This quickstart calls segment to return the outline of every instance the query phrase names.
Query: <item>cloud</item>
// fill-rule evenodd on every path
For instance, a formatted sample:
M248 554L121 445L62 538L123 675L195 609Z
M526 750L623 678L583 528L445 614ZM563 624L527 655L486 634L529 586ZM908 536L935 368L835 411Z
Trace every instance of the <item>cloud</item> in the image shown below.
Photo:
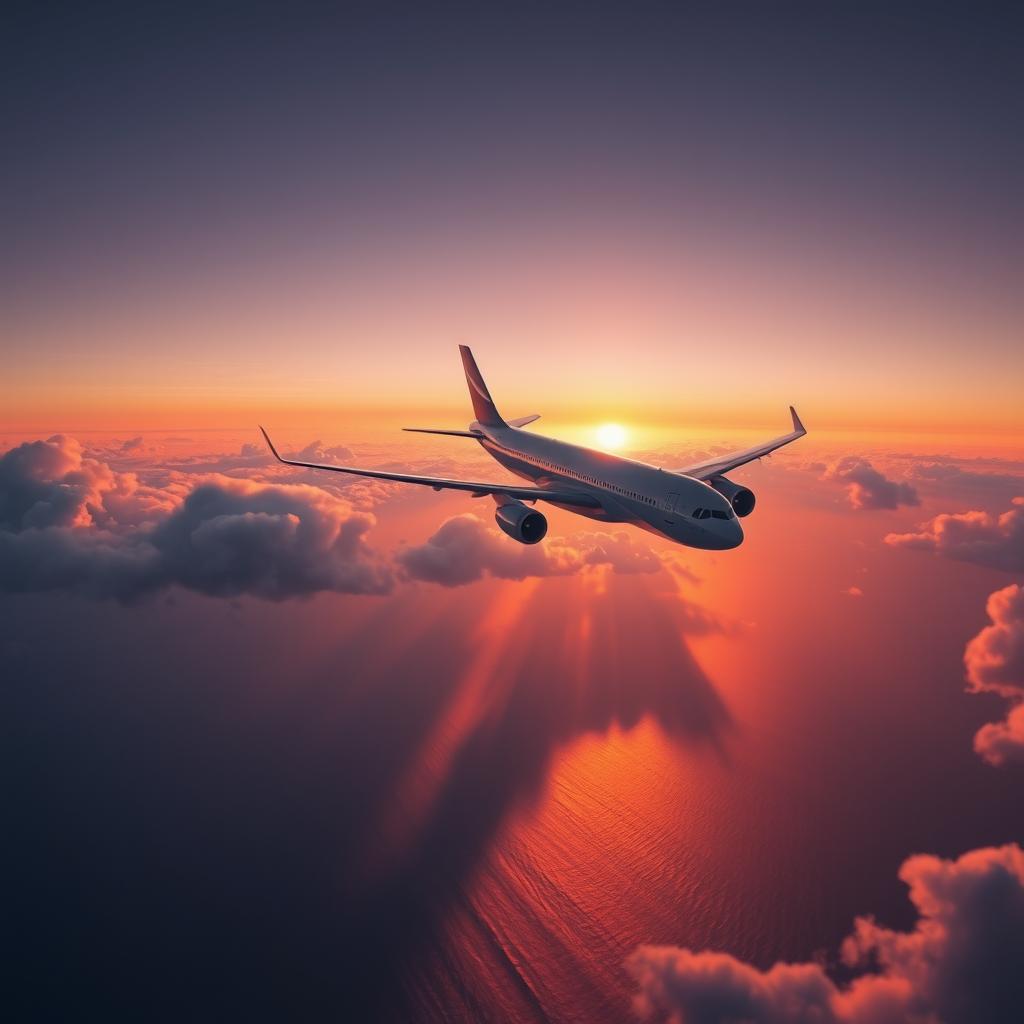
M847 596L858 598L863 596L863 591L860 587L854 586L850 586L841 591L841 593Z
M581 564L587 566L607 566L617 573L629 574L658 572L664 565L660 555L645 544L636 543L628 533L621 531L614 534L600 533L581 533L565 539L566 551L575 550Z
M82 473L82 454L80 445L58 435L44 441L27 442L5 453L0 459L0 527L15 530L34 526L71 525L79 515L85 500L92 492L88 475Z
M971 511L955 514L942 514L922 524L918 532L900 534L892 533L886 536L885 542L893 546L938 553L953 559L1012 572L1024 571L1024 496L1012 499L1012 508L998 516L985 511Z
M366 545L365 535L375 522L369 514L351 512L348 505L315 488L305 486L261 485L227 479L195 488L180 508L154 530L149 541L158 555L165 586L172 582L204 593L224 595L249 594L274 599L329 590L347 593L384 593L391 588L391 574Z
M987 456L965 456L950 452L938 453L919 453L903 451L888 452L886 458L906 460L928 464L942 464L952 466L965 466L983 473L993 470L1001 472L1024 473L1024 460Z
M953 862L929 855L911 856L900 868L900 877L910 888L910 898L919 913L916 925L909 933L887 929L869 917L857 918L852 935L842 945L842 959L847 971L866 971L847 984L837 984L820 963L776 964L764 972L727 954L645 945L634 952L625 965L639 987L635 1005L640 1017L657 1015L682 1024L710 1024L742 1021L746 1024L925 1024L1015 1020L1024 1011L1024 974L1020 971L1019 950L1024 942L1024 850L1012 843L1003 847L972 850Z
M964 657L969 689L976 693L995 693L1014 702L1004 722L984 725L975 735L974 747L978 754L993 765L1002 765L1012 762L1024 762L1024 587L1013 584L990 595L986 606L992 624L983 629L967 644Z
M404 549L397 554L396 560L409 578L454 587L478 580L487 574L505 579L522 579L533 576L565 575L573 571L569 566L560 564L547 547L540 545L524 546L506 538L486 525L473 514L467 513L447 519L424 544Z
M447 519L424 544L404 549L395 557L407 577L451 587L470 583L488 575L504 579L520 580L529 577L562 576L604 567L618 573L655 573L663 567L662 559L648 546L635 543L627 533L581 533L568 538L555 538L542 544L528 546L517 543L472 514L467 513Z
M278 465L265 445L248 442L242 444L238 453L210 453L173 460L169 465L175 472L197 474L244 472L249 475L255 470L274 467Z
M869 462L858 457L850 456L842 459L825 470L822 479L838 481L846 485L848 499L853 508L866 510L895 509L901 506L915 506L920 504L918 493L911 483L889 480Z
M84 458L78 442L59 436L18 446L0 457L0 587L13 593L61 589L127 601L175 585L208 594L237 596L248 594L276 600L328 590L349 593L385 593L392 587L392 570L369 549L364 538L375 520L323 489L304 485L276 485L214 476L193 487L173 478L162 488L142 485L134 473L118 473L99 460Z
M984 725L976 734L974 740L974 749L981 757L994 766L999 766L1015 763L1024 764L1024 703L1017 703L1009 712L1003 721Z
M205 477L215 473L242 479L257 479L264 482L303 483L328 492L367 512L403 489L402 485L344 474L327 473L317 469L304 469L283 465L276 461L263 442L245 442L238 452L206 453L177 459L163 466L175 474ZM301 449L287 452L288 457L327 464L358 461L358 456L345 446L325 447L321 441L315 441ZM452 466L446 471L437 475L452 475ZM396 468L410 470L408 466L402 465ZM410 494L408 488L404 488L406 495Z
M966 649L964 657L970 689L974 692L993 692L1009 698L1024 697L1024 588L1015 584L1001 589L990 595L985 609L993 623L971 640Z
M335 462L339 463L346 462L350 463L354 458L354 454L351 449L342 445L332 446L324 446L321 440L315 440L299 451L292 457L298 460L327 463Z
M945 458L941 461L929 460L916 463L910 468L910 474L924 484L953 493L969 491L976 492L1018 490L1024 485L1024 480L1019 472L1015 473L984 471L963 468L962 462ZM1007 465L1012 469L1017 467L1011 463Z
M143 485L135 473L117 473L105 463L85 456L80 443L61 434L48 439L23 443L0 456L0 529L13 532L33 528L103 525L133 525L152 520L169 511L176 503L173 496L159 489Z

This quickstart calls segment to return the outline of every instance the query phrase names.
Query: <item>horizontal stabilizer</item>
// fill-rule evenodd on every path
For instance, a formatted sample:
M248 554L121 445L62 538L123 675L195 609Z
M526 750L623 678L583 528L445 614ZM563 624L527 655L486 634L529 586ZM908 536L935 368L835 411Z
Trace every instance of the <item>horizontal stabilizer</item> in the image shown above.
M509 426L520 428L525 426L539 419L541 414L533 414L531 415L525 416L507 421Z
M470 437L472 438L481 436L480 434L470 431L447 429L423 428L401 428L406 432L415 432L433 434Z

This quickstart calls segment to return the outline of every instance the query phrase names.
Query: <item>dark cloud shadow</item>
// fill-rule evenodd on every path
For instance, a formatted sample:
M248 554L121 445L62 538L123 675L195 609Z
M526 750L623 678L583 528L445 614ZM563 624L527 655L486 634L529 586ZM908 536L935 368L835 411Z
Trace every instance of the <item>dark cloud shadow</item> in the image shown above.
M45 1016L83 1008L116 1016L136 1012L152 1019L292 1018L407 1019L407 983L441 942L446 915L465 898L472 876L510 810L537 795L555 749L582 733L632 725L649 714L680 741L718 746L728 725L728 713L680 637L678 599L650 592L650 580L631 578L595 595L575 579L498 594L499 629L481 636L464 614L423 609L422 595L396 598L312 669L243 618L238 638L227 634L224 604L190 597L160 615L132 609L137 629L126 635L123 609L50 596L22 602L8 645L14 670L4 687L5 823L4 878L12 933L19 937L9 963L24 998ZM432 754L439 737L449 753L440 771ZM49 643L55 614L64 631L60 645ZM401 822L400 836L379 827L383 816ZM469 712L452 739L451 718ZM178 642L187 624L196 633L187 645ZM403 803L404 790L427 798Z
M479 695L478 714L454 750L416 834L386 875L362 893L356 918L365 921L360 933L377 938L365 976L404 977L424 970L417 951L434 949L444 941L442 930L447 913L467 902L467 884L510 810L535 796L545 780L553 752L582 733L606 731L613 723L628 729L650 715L677 741L719 748L730 723L728 712L681 637L676 607L653 596L641 582L629 581L623 591L587 601L587 626L581 630L580 604L550 593L535 591ZM405 989L383 990L391 1000L400 999ZM400 1001L389 1006L400 1018Z

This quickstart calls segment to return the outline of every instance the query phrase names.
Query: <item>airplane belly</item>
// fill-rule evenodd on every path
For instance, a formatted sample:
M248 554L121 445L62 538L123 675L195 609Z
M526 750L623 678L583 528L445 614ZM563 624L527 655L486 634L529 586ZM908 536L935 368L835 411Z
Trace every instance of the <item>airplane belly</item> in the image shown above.
M620 510L601 507L591 507L561 504L557 502L549 502L551 505L594 520L612 523L620 523L635 522L634 518Z

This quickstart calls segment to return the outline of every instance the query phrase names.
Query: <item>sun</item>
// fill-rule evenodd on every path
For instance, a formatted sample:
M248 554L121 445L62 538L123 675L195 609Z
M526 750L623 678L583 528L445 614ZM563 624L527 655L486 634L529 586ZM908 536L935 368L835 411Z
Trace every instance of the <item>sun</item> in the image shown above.
M624 427L615 423L604 423L596 429L596 437L599 444L603 449L618 450L625 445L628 435Z

